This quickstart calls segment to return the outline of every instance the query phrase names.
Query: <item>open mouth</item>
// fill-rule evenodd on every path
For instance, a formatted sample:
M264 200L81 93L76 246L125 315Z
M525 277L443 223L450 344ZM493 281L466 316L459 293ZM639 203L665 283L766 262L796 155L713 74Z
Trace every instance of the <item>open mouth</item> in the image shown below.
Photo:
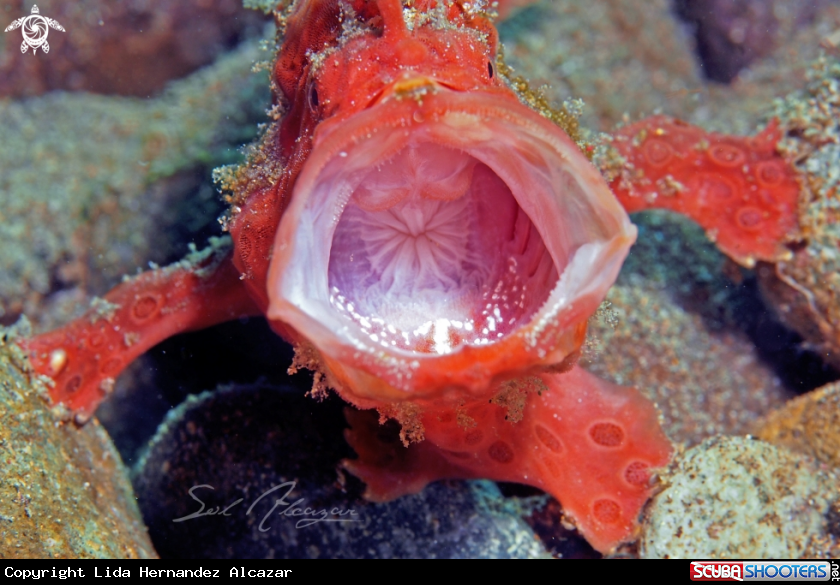
M270 317L291 325L329 361L345 370L362 370L401 391L424 392L446 386L478 389L499 378L561 363L579 347L587 320L612 284L636 231L600 176L562 131L522 105L500 96L442 91L422 100L391 100L319 132L314 148L300 176L278 230L269 278Z
M505 182L486 165L467 153L438 144L409 142L398 154L369 171L350 197L336 226L329 263L330 303L376 345L424 354L447 354L464 345L485 345L501 339L525 324L545 302L559 277L556 266L534 224L519 205Z

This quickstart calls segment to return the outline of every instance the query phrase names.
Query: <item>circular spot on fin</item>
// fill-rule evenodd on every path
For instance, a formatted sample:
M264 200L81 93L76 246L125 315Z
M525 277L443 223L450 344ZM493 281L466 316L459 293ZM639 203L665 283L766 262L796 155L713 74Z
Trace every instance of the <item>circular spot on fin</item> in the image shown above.
M514 459L514 453L510 446L506 443L500 440L493 443L489 446L487 452L491 460L504 464L509 463Z
M760 210L754 207L745 207L737 211L736 220L740 228L749 231L755 231L761 228L763 221L762 214Z
M643 487L647 486L650 479L650 474L649 467L646 463L639 461L634 461L624 469L624 479L630 484L637 487Z
M722 143L711 145L708 151L708 156L713 162L721 166L729 168L734 168L743 164L746 160L746 156L741 149L733 145Z
M757 165L755 174L758 181L761 185L769 187L777 185L783 181L785 176L785 173L779 161L770 160L768 161L763 161Z
M135 319L139 321L144 321L152 317L159 310L159 299L152 295L145 295L136 300L132 309L132 314Z
M80 388L82 381L81 376L77 374L71 377L64 385L64 389L67 394L71 394L76 392Z
M603 447L615 448L623 444L625 436L623 429L617 424L610 422L603 422L594 424L590 427L589 432L590 436L595 443Z
M621 508L619 504L611 499L604 498L596 500L593 504L592 511L595 518L603 524L616 524L621 518Z
M666 142L655 138L651 138L646 141L643 148L643 153L647 162L651 165L657 167L666 165L670 161L673 156L673 148Z

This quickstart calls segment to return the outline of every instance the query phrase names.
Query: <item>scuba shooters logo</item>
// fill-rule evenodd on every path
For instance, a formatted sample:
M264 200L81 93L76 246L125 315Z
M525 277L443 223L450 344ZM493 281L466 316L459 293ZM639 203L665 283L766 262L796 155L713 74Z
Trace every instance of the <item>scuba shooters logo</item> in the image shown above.
M692 581L840 581L840 565L835 561L692 561L690 571L690 577Z

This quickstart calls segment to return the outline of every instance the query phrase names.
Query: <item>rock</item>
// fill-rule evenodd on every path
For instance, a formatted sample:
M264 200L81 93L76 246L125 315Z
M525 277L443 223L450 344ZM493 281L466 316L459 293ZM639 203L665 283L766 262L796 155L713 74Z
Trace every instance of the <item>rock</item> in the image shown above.
M796 0L676 0L678 14L696 27L697 48L706 77L712 80L725 83L732 81L742 70L758 59L768 55L798 28L814 21L821 7L831 1L800 2Z
M506 62L535 87L541 89L553 104L561 104L570 97L582 99L586 104L581 121L583 126L607 132L627 114L634 117L662 107L674 113L674 108L690 108L694 100L692 92L702 81L692 53L690 40L673 15L670 0L649 0L645 2L630 0L594 0L583 2L576 0L544 0L521 10L499 26L500 37L504 44Z
M770 559L789 559L827 556L840 551L840 541L830 533L829 519L832 503L838 499L838 475L822 469L814 462L760 441L737 437L714 437L683 453L664 477L665 489L652 500L642 529L641 558Z
M744 324L756 313L766 312L746 285L737 286L721 273L725 258L706 239L702 230L688 220L669 213L656 211L635 214L632 218L639 228L639 239L632 249L617 281L607 295L607 302L590 322L587 346L580 363L591 372L622 385L637 387L659 406L663 416L665 433L675 442L693 445L715 434L740 434L749 432L757 419L793 396L770 365L764 361L747 335ZM802 360L783 365L784 353L771 355L773 361L800 376L805 368Z
M492 482L441 482L430 485L422 493L375 505L360 499L361 487L355 479L336 472L340 459L354 456L341 435L345 424L340 401L335 396L320 404L296 390L258 385L231 387L192 397L169 414L137 468L135 484L141 508L156 546L164 558L399 558L520 557L548 556L538 539L519 515L529 511L515 499L505 500ZM206 504L205 512L219 506L223 509L241 498L242 502L229 508L226 517L219 513L177 522L202 508L197 498ZM308 515L294 516L293 508L308 508L314 511ZM325 518L332 520L308 525L301 520ZM328 516L326 512L338 511L338 516Z
M203 232L197 243L221 230L216 221L222 207L209 176L212 165L232 162L240 156L235 148L256 133L256 120L264 118L263 108L268 102L267 78L250 72L253 61L266 57L255 40L220 58L215 64L171 85L159 98L147 100L56 92L23 101L0 101L0 125L4 130L0 149L0 239L4 244L0 262L0 324L10 324L24 311L40 330L66 321L74 308L84 308L89 295L103 294L125 274L146 267L149 261L164 263L183 256L186 242Z
M581 362L591 372L622 385L635 386L657 403L663 415L665 432L672 441L692 445L717 433L747 433L759 416L782 404L791 394L781 384L770 368L762 362L747 337L735 331L718 332L710 330L698 316L685 310L666 293L643 286L634 287L615 285L608 294L609 310L617 316L613 326L601 321L594 321L589 342L598 344L595 355L585 355Z
M840 24L840 4L836 0L809 2L794 0L772 0L774 17L780 22L771 52L752 61L731 84L709 83L704 77L689 29L675 15L674 2L667 0L636 2L629 0L543 0L519 11L499 27L508 64L543 92L554 105L573 97L585 101L581 122L584 127L609 132L618 124L650 115L659 111L711 130L735 134L753 134L759 123L764 123L774 99L802 87L809 64L817 57L822 46L837 46L838 38L835 32ZM702 7L728 0L691 0L690 4ZM770 0L745 0L751 4L771 4Z
M773 265L761 265L757 271L764 295L782 320L799 333L834 367L840 368L840 226L838 219L840 204L840 134L837 127L837 119L840 114L840 58L834 53L827 52L814 62L808 72L808 81L803 89L776 101L775 114L780 121L784 138L778 146L781 153L794 164L799 175L800 193L798 204L798 232L789 246L792 252L790 259ZM840 35L834 41L840 44Z
M836 469L840 469L840 383L833 383L799 397L786 403L779 409L772 412L756 423L756 435L767 442L813 458Z
M157 558L140 517L126 471L117 452L106 433L95 419L81 429L57 419L46 402L46 389L40 380L30 378L27 359L13 341L15 334L12 330L0 327L0 453L3 462L0 468L0 558Z
M215 57L261 27L264 20L257 12L244 10L239 0L128 0L121 2L102 0L81 0L73 2L58 0L37 0L41 15L56 20L65 30L48 30L49 59L33 58L31 49L22 54L20 50L21 36L20 29L5 35L0 50L0 97L29 97L55 90L64 90L146 97L161 90L168 81L182 77L213 61ZM17 18L30 16L31 1L1 0L0 5L0 27L4 28Z

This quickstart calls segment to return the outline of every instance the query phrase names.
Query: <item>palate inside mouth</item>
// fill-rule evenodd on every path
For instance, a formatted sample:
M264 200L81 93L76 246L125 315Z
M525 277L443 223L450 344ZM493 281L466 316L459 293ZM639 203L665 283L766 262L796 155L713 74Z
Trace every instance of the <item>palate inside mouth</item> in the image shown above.
M526 324L545 302L559 279L556 263L566 265L567 258L553 258L533 222L519 205L508 185L489 167L465 152L433 143L409 143L393 157L370 170L354 190L342 212L332 240L328 273L331 305L374 343L394 349L436 354L450 353L462 345L484 345L497 341Z

